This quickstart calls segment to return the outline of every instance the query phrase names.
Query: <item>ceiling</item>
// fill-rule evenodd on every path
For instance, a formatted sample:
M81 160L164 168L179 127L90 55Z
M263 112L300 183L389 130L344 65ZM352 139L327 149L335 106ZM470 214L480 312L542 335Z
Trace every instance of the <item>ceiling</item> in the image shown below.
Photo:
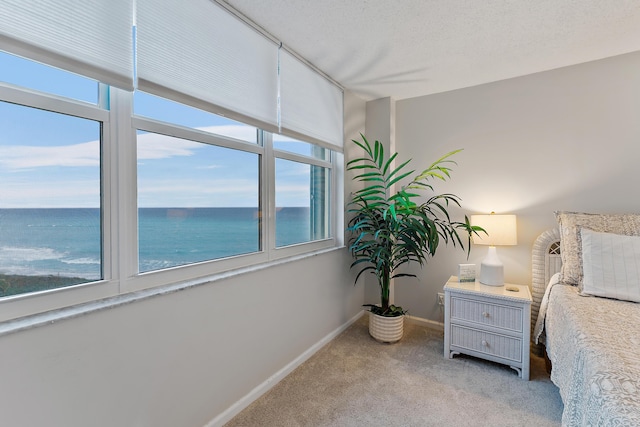
M397 100L457 89L599 59L640 50L640 1L636 0L314 0L225 0L228 4L246 16L343 86L367 100L390 96Z

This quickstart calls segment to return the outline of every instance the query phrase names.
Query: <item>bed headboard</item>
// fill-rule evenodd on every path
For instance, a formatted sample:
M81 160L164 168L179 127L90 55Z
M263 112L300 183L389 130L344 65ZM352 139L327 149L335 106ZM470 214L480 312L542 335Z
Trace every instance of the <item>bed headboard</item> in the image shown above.
M533 301L531 310L532 314L532 326L536 324L541 302L547 285L554 274L560 271L562 263L560 249L560 233L557 227L546 231L539 235L533 244L532 253L532 297Z

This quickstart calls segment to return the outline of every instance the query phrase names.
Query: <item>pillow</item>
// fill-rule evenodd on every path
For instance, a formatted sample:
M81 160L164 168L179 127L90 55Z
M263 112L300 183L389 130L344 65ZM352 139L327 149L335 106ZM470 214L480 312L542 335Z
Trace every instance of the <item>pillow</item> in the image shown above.
M583 287L581 293L584 294L636 302L640 302L640 237L597 232L582 227L581 231L583 274Z
M585 227L594 231L636 236L640 235L640 214L597 214L559 211L555 213L559 227L561 238L560 245L562 265L561 270L562 281L568 284L577 285L582 289L582 269L580 228Z

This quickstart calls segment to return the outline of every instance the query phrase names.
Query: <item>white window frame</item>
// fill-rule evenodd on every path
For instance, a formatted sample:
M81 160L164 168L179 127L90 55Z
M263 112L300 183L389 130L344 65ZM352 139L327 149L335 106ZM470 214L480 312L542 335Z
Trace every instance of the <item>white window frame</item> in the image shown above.
M114 148L111 142L115 126L112 120L112 113L103 107L107 101L105 88L101 84L99 105L92 104L34 90L27 89L6 83L0 83L0 101L101 122L102 126L101 180L102 204L102 227L103 257L102 264L103 280L43 291L21 294L0 298L0 322L61 307L74 305L116 295L120 292L117 280L113 281L118 262L106 248L117 246L117 237L113 214L114 180L108 177L114 178L113 168L117 165L111 160Z
M325 160L273 148L271 157L270 155L271 165L269 180L274 185L272 202L269 208L269 218L274 220L269 222L273 225L269 237L270 246L269 247L273 255L271 259L278 259L295 255L300 253L302 247L309 250L319 250L335 246L336 244L336 210L335 208L337 201L335 197L336 192L335 189L335 152L326 149L329 154L329 160ZM275 247L275 208L275 160L277 158L296 162L309 165L318 166L328 169L330 174L330 193L328 202L329 206L328 213L329 217L329 236L325 238L282 247ZM301 143L306 141L300 139Z
M126 248L134 252L127 255L128 265L122 287L124 293L185 281L194 280L215 274L266 263L337 246L336 234L338 221L337 209L333 206L341 206L335 196L336 182L338 177L334 177L336 155L329 150L331 160L321 160L280 150L273 149L273 138L270 132L260 130L257 144L218 135L179 125L130 114L131 120L131 134L134 141L137 130L141 130L252 153L260 155L260 196L263 221L261 229L262 250L256 252L219 259L210 260L141 273L137 272L138 247L137 232L128 233L122 238L127 238ZM331 176L330 181L331 187L329 215L330 215L330 229L328 238L277 248L275 244L275 157L324 167L330 170ZM130 194L125 197L128 202L122 205L132 208L122 214L122 218L130 218L128 228L137 231L137 194ZM132 162L126 174L128 182L137 182L136 162ZM127 151L130 156L136 156L135 143L119 151ZM130 192L134 186L129 185L125 188L121 188L121 192ZM122 97L132 96L132 94L112 88L112 91L123 92Z
M339 247L344 243L339 231L343 224L342 160L342 153L331 151L327 161L272 148L272 134L265 131L259 132L258 143L251 143L133 115L133 93L100 84L99 105L94 105L60 96L28 89L0 82L0 101L13 103L102 122L101 183L102 187L103 243L103 280L49 290L0 298L0 322L113 297L147 289L163 292L163 288L181 283L199 283L214 280L235 271L258 268L299 256ZM137 203L137 166L136 133L137 129L254 153L260 155L260 194L264 220L261 229L262 249L258 252L221 259L206 261L138 274ZM328 238L277 248L275 246L275 158L324 167L330 171L330 192L329 201L330 229Z

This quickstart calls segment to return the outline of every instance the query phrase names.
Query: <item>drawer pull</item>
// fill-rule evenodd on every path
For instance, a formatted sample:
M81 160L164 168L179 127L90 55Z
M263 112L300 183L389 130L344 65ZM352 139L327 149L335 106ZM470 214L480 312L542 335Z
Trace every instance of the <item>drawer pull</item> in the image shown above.
M481 343L483 347L488 347L488 342L486 340L482 340Z
M482 312L482 316L486 318L490 317L490 314L487 312Z

